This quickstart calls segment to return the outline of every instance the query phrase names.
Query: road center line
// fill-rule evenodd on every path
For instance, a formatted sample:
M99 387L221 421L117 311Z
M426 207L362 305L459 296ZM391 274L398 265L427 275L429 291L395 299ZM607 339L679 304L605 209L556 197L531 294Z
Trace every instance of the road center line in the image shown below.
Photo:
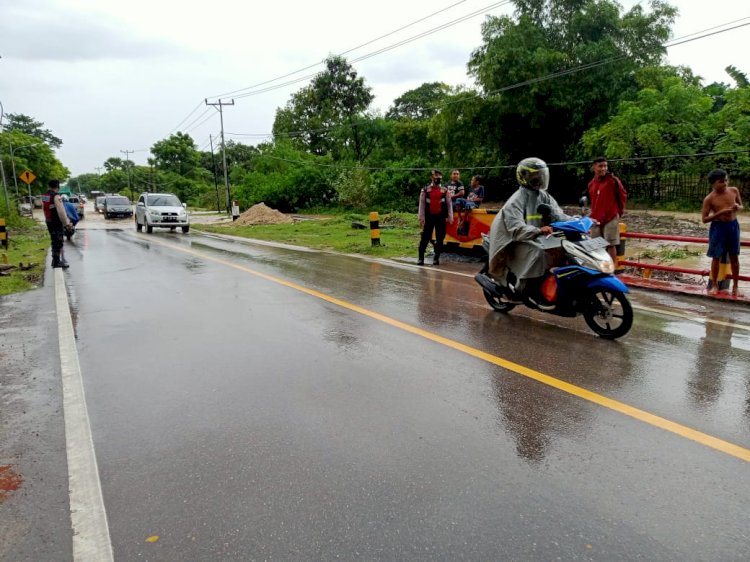
M467 354L596 404L727 454L750 463L750 449L740 446L648 412L537 371L494 355L490 354L398 320L292 282L260 272L245 266L172 244L152 239L150 241L175 250L194 255L213 262L248 273L271 282L288 287L408 332Z
M114 561L113 553L90 426L73 328L62 269L54 269L55 279L55 295L58 324L58 334L63 392L63 403L69 482L71 521L73 529L73 560L78 561Z

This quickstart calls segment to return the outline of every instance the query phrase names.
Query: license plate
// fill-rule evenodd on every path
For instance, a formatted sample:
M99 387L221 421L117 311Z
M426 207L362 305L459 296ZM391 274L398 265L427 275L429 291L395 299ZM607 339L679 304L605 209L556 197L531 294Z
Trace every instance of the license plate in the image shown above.
M591 251L608 247L609 245L606 239L600 237L584 240L580 242L581 246L587 250Z

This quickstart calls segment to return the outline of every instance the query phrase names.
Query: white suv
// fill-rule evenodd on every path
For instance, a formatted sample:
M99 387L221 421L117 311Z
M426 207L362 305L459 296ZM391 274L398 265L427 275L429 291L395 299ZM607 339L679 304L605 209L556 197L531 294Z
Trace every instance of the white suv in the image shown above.
M187 233L189 229L189 218L186 208L186 204L182 203L176 195L165 193L142 193L139 197L135 210L135 222L137 231L141 231L144 226L148 233L152 233L154 227L175 229L180 226L183 233Z

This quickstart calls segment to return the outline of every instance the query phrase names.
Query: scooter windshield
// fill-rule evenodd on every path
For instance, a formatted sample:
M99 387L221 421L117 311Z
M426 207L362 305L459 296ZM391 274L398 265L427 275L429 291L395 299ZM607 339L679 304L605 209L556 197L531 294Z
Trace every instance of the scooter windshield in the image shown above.
M593 220L588 217L582 217L580 218L576 218L566 221L560 221L551 223L551 226L556 230L567 232L587 233L591 228L593 224Z

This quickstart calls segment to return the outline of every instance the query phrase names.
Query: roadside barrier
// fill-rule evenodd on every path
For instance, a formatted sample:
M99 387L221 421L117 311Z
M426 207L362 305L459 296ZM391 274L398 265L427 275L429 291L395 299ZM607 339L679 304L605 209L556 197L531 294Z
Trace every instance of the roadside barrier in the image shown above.
M7 249L8 247L8 234L6 230L6 222L4 218L0 218L0 244Z
M708 244L708 238L699 237L681 236L628 232L624 224L620 222L620 232L621 242L617 252L617 269L621 271L625 267L633 267L643 269L643 278L650 279L653 271L664 271L689 274L710 278L710 269L696 269L632 261L625 259L625 239L629 238L636 239L662 240L669 241ZM733 278L728 256L726 253L722 258L717 281L718 289L725 290L729 288L729 281ZM750 282L750 276L739 275L736 280ZM741 247L750 247L750 241L740 241ZM709 289L711 283L709 278Z
M370 217L370 230L371 246L379 246L380 244L379 212L370 212L369 219Z

